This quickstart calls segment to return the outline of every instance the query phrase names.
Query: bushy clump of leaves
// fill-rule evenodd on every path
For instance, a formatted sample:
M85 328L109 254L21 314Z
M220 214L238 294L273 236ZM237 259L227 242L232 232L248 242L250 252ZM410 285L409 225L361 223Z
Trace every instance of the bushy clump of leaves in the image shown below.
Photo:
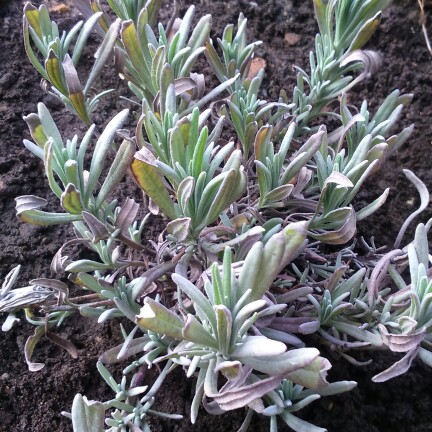
M313 0L319 29L307 72L297 67L297 82L291 100L283 90L278 101L264 101L259 94L264 72L249 73L257 42L248 43L246 36L247 19L241 14L236 31L230 24L216 43L210 39L211 16L195 20L192 5L180 19L177 1L169 23L156 25L162 1L108 0L109 14L97 0L74 1L87 20L60 34L44 5L38 9L27 2L24 9L24 39L27 54L54 97L60 98L68 109L88 124L105 89L92 98L90 94L104 65L111 60L133 94L123 103L141 107L135 117L125 108L102 129L92 124L83 137L64 137L44 104L25 118L34 141L24 140L24 145L43 162L49 186L59 200L63 212L41 211L48 201L35 195L16 198L17 215L22 221L39 225L72 224L76 238L65 243L53 259L52 270L61 278L68 276L69 284L53 279L35 279L27 287L12 289L20 268L9 273L0 291L0 311L9 314L2 328L6 331L18 320L16 313L23 308L36 331L26 342L25 353L30 370L37 371L45 365L31 362L33 349L44 335L77 356L75 346L54 333L69 315L79 312L100 322L126 316L135 326L129 334L123 329L125 343L104 353L98 361L98 370L116 395L109 401L96 402L77 394L70 415L75 431L150 431L148 416L181 417L152 410L158 390L173 369L181 367L188 377L197 377L190 419L194 423L201 407L212 415L246 407L247 413L240 431L246 431L254 412L269 419L269 431L277 431L278 420L298 432L324 430L297 417L294 413L320 397L348 391L357 384L351 381L327 383L326 346L355 364L353 350L372 348L404 353L404 358L373 378L380 383L407 371L415 357L432 366L432 286L427 235L432 222L418 225L414 240L402 248L403 235L410 221L429 204L429 195L423 183L409 170L404 173L419 191L422 206L404 223L393 249L385 251L356 238L357 222L373 214L386 200L389 190L361 209L352 204L364 181L378 170L385 159L409 138L413 126L394 132L397 120L412 96L393 91L375 112L370 112L366 100L357 108L347 104L347 92L381 65L377 53L362 49L376 29L388 0ZM85 87L76 68L91 31L97 31L102 41ZM147 198L142 202L114 199L115 193L129 175ZM196 67L198 57L205 57L220 84L206 92L204 76ZM147 220L158 213L166 223L157 238L146 240ZM66 247L78 243L91 250L98 259L66 256ZM119 383L108 370L109 365L130 358ZM149 387L144 381L143 368L160 367L159 378ZM231 141L226 140L226 125L236 132ZM331 116L331 131L324 123Z

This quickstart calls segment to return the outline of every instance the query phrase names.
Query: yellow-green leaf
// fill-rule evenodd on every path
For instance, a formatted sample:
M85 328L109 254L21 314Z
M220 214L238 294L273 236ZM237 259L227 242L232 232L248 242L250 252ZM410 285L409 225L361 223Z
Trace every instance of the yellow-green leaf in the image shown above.
M162 334L167 335L177 340L183 340L183 336L182 332L184 324L182 320L174 313L159 303L146 296L144 305L141 309L140 313L136 318L136 323L142 328Z
M37 8L30 3L29 2L25 4L24 10L24 14L29 24L33 29L42 41L43 37L39 22L39 12Z
M73 93L69 94L69 98L71 101L80 118L87 124L91 123L90 122L86 108L85 100L84 96L82 92L77 92L79 93Z
M37 145L43 149L45 145L48 140L48 138L41 124L39 116L34 113L24 116L24 120L25 120L29 128L32 137Z
M17 215L21 221L35 225L48 226L68 223L78 221L82 219L79 215L66 214L62 213L51 213L38 210L28 210Z
M63 67L66 83L68 90L69 98L78 115L87 125L90 121L87 110L85 99L76 69L69 55L66 55L63 63Z
M326 14L327 10L327 4L322 0L313 0L314 6L315 16L318 23L320 33L323 35L327 34Z
M67 96L68 94L66 87L63 83L62 76L60 70L60 64L59 60L54 52L55 51L50 50L49 53L48 58L45 63L45 68L48 75L50 81L53 86L64 95Z
M104 12L98 22L105 33L107 33L111 24L106 14ZM98 1L90 0L90 6L94 13L103 12L103 11Z
M377 14L366 22L359 31L352 42L348 52L352 52L356 50L361 49L369 40L379 25L381 21L381 12L378 12Z
M169 219L176 219L176 215L173 203L161 176L158 171L157 167L152 163L135 158L131 165L132 172L138 184L146 193L159 207Z
M151 79L151 72L149 67L146 63L139 41L135 25L134 25L133 21L127 21L122 23L121 34L121 38L126 51L131 62L134 68L140 77L148 86L148 90L154 95L157 93Z
M83 210L81 199L81 194L79 190L77 190L73 184L68 184L65 190L61 196L61 205L68 213L73 214L80 214Z

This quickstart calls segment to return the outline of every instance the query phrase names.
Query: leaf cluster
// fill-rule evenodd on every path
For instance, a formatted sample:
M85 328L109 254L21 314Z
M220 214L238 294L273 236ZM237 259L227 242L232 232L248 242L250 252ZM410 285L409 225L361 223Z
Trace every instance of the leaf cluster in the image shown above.
M50 91L88 126L102 92L92 98L90 94L103 66L111 61L131 92L127 105L103 128L92 124L82 138L63 136L45 105L25 117L33 141L23 140L27 149L42 160L49 186L57 198L63 211L43 211L48 201L36 196L16 197L17 216L24 222L45 226L70 223L76 238L65 243L53 258L52 267L58 278L68 277L68 284L55 279L35 279L26 287L13 289L20 268L13 269L0 289L0 311L9 313L2 330L11 329L21 308L36 329L25 345L25 357L31 371L45 366L31 361L34 348L44 335L76 356L74 344L57 336L56 330L73 312L96 319L98 323L124 316L135 326L128 334L122 327L124 342L101 355L97 368L115 396L102 403L77 395L69 415L75 431L150 431L149 415L176 419L182 417L152 410L157 392L174 368L182 368L188 377L197 377L190 419L194 424L201 408L214 415L241 408L248 409L240 431L247 431L254 413L268 418L270 432L278 431L278 421L298 432L324 430L297 417L295 412L319 398L351 390L357 384L353 381L327 382L326 375L331 365L326 356L326 349L360 366L352 351L378 349L405 353L402 359L372 379L380 383L407 371L415 357L432 366L432 286L427 235L432 223L419 224L413 241L400 246L408 224L430 203L425 185L410 171L403 171L420 193L421 206L403 225L393 248L385 251L356 237L357 223L374 212L387 201L388 190L361 209L354 202L365 181L380 169L385 159L408 140L413 126L394 132L398 118L413 96L394 91L371 113L365 100L359 108L348 104L348 91L380 67L379 55L363 48L377 27L387 0L313 0L320 31L306 71L297 67L297 84L290 99L284 90L276 102L260 99L264 71L251 75L251 64L260 42L247 42L247 19L241 14L236 28L229 24L215 44L211 38L211 16L195 19L192 5L181 18L178 3L168 24L156 24L162 1L107 0L108 14L98 0L76 0L76 4L87 20L60 34L44 5L38 9L27 2L24 9L24 42L30 62L50 85ZM93 29L102 41L86 84L81 87L77 64ZM144 198L121 201L114 198L125 177L131 177ZM219 84L206 93L204 74L196 70L198 57L205 57ZM93 251L93 258L67 256L68 246L79 245ZM144 369L164 365L152 386L143 382ZM164 224L157 237L149 238L148 224L156 214ZM129 359L119 383L109 370L110 365ZM131 107L139 110L131 127Z

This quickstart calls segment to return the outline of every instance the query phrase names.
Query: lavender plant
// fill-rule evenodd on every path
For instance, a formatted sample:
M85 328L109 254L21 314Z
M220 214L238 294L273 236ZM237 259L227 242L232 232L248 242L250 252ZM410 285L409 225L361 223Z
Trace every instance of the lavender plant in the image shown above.
M91 115L101 98L112 91L106 90L91 97L93 83L101 73L103 68L111 54L119 30L120 20L116 21L108 30L99 50L99 53L83 89L76 69L86 43L102 14L101 12L92 15L85 24L80 20L68 33L64 32L60 34L57 24L50 20L49 12L45 5L41 5L38 9L30 3L26 3L24 8L23 25L24 39L26 52L32 64L45 80L51 84L51 90L53 94L64 102L68 109L75 113L86 123L90 123ZM42 57L43 64L39 61L33 49L31 41L37 49ZM71 56L67 53L76 35L77 36Z
M201 406L211 415L246 407L246 416L240 431L248 430L253 413L269 418L269 431L278 431L278 419L297 432L324 430L297 417L295 413L318 398L351 390L357 384L353 381L327 382L326 375L332 363L326 358L326 348L359 365L351 350L379 349L405 353L403 358L373 379L379 383L406 372L416 357L431 366L431 291L427 234L432 223L418 225L414 241L400 247L408 223L429 204L429 195L421 180L407 170L406 175L419 191L422 205L402 227L393 250L385 251L363 241L365 254L356 249L356 224L384 204L389 191L359 210L353 202L363 183L383 165L384 159L407 141L413 126L393 132L401 112L413 97L394 90L372 116L365 101L358 110L347 103L347 92L379 66L378 54L362 50L379 23L382 9L388 5L388 0L313 0L319 28L314 53L310 54L309 74L299 68L292 100L282 90L278 102L259 99L264 71L251 78L248 74L258 42L246 42L246 18L240 14L237 31L228 24L216 48L211 38L211 16L195 20L193 5L180 20L178 2L167 25L155 25L162 1L107 0L108 14L98 0L76 0L77 5L88 21L61 35L44 6L37 9L28 2L24 9L24 42L30 61L72 113L88 125L102 93L90 100L88 91L110 58L133 94L122 102L141 109L132 121L129 108L121 111L103 128L92 124L82 138L62 136L45 104L24 118L34 141L24 140L24 145L43 162L48 183L64 211L41 211L47 200L33 196L16 197L17 215L22 221L39 225L72 224L76 238L65 243L53 259L52 268L59 278L69 276L68 284L55 279L33 279L28 287L13 289L20 267L8 274L0 292L0 312L10 313L2 328L6 332L18 321L16 314L21 308L36 331L26 342L25 353L29 369L35 372L45 366L31 361L33 350L44 335L76 356L76 347L56 334L56 329L74 312L102 322L123 316L135 325L128 335L122 326L124 342L101 355L97 369L116 396L105 402L91 401L78 393L69 415L75 431L150 431L149 415L176 419L182 416L153 410L158 391L176 367L197 378L190 419L195 423ZM81 88L76 66L93 29L103 40L85 88ZM144 204L129 197L123 203L113 197L128 175L145 195ZM220 84L205 94L203 73L192 72L203 53ZM156 213L165 224L158 237L147 241L146 230L149 218ZM67 256L66 248L79 244L93 252L93 258ZM114 363L129 360L118 383L108 369ZM156 368L163 366L155 383L144 383L144 368ZM227 140L227 122L235 130L234 140ZM37 59L34 47L39 51L44 64ZM327 125L322 122L331 115L333 122ZM71 58L68 52L77 35Z

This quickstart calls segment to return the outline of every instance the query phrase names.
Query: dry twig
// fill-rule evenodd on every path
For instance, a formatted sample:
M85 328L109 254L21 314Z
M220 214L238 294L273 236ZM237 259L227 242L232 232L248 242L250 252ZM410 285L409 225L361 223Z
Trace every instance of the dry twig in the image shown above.
M430 53L432 54L432 46L430 41L429 38L426 26L427 17L424 9L425 5L425 0L418 0L418 2L420 9L420 22L424 36L427 47Z

